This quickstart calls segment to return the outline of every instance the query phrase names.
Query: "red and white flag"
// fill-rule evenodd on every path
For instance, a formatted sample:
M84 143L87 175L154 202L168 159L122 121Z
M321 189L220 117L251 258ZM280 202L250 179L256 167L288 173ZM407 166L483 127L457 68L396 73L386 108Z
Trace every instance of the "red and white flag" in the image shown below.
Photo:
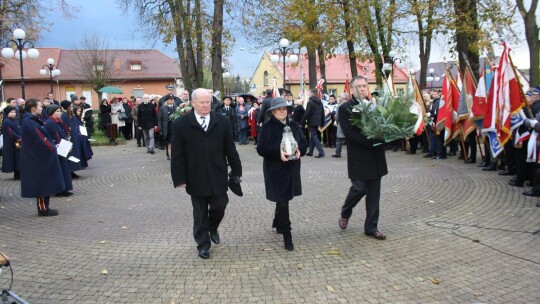
M318 94L319 99L322 99L323 85L325 81L324 79L321 79L317 82L316 87Z

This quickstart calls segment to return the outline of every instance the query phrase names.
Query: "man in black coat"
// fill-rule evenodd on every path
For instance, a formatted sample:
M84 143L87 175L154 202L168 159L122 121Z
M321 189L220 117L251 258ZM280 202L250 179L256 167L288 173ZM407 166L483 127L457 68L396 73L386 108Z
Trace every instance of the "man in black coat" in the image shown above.
M310 89L310 95L309 100L306 107L306 111L302 119L302 125L308 124L310 134L309 149L307 154L306 152L306 156L312 156L314 148L316 148L319 154L314 157L318 158L325 157L325 154L318 136L319 132L318 128L323 126L325 116L324 111L324 107L321 100L317 96L317 89Z
M264 114L271 107L272 93L273 93L272 89L267 89L265 92L266 96L263 100L261 105L260 108L260 112L263 115L259 115L257 122L259 126L260 127L269 120L268 116Z
M236 149L229 120L221 114L211 111L212 95L205 89L200 88L193 91L191 103L194 107L192 111L173 122L172 133L171 174L174 187L185 187L187 192L191 197L194 217L193 232L199 255L203 259L210 258L209 250L212 241L216 244L220 243L218 228L224 216L226 206L229 200L227 195L228 183L228 174L227 163L231 168L231 176L242 177L242 168L240 159Z
M353 209L362 198L366 195L366 217L364 227L364 233L379 240L384 240L387 236L379 231L377 227L379 216L379 209L381 178L388 173L385 155L384 145L372 146L378 142L367 138L363 133L361 129L353 125L350 120L353 107L363 101L366 97L368 93L368 86L367 79L363 76L356 76L351 79L350 85L352 93L352 99L340 106L338 110L338 121L347 141L347 155L348 175L351 180L352 184L341 211L341 216L339 220L339 225L341 229L346 229ZM358 98L354 95L360 95Z
M145 141L147 145L147 153L154 154L154 127L157 126L157 114L155 110L155 106L150 102L149 94L143 94L143 103L140 104L137 110L137 117L138 127L143 133Z

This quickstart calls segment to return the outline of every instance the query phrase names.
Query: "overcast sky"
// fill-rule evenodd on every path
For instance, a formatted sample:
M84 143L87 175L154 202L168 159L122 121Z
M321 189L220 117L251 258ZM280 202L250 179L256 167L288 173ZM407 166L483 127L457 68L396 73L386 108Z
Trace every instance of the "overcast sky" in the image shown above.
M126 49L147 49L152 47L151 42L146 41L138 27L135 16L131 15L123 15L120 9L113 0L72 1L67 1L80 8L79 12L76 17L70 20L63 19L60 15L53 12L51 18L53 25L49 32L44 32L41 39L36 43L36 47L58 47L66 49L74 49L82 39L85 33L95 33L109 40L111 48ZM242 37L237 36L232 55L229 59L232 75L240 74L242 78L250 78L263 53L258 50L250 53L241 49L251 49ZM513 46L514 52L513 57L517 67L524 68L529 66L529 59L526 43L519 46ZM167 46L159 43L155 48L173 58L178 57L173 44ZM447 56L445 48L436 47L431 56L431 62L442 61L443 57ZM409 67L417 68L418 50L412 49L407 53L410 60Z

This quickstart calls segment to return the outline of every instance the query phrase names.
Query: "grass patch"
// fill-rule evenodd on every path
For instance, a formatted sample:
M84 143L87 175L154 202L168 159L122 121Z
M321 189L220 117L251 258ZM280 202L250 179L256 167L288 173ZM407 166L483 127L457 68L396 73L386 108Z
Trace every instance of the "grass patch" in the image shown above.
M100 146L109 145L109 140L103 132L102 130L95 130L91 138L94 140L90 142L92 146ZM122 137L117 137L116 140L117 144L125 144L126 140Z

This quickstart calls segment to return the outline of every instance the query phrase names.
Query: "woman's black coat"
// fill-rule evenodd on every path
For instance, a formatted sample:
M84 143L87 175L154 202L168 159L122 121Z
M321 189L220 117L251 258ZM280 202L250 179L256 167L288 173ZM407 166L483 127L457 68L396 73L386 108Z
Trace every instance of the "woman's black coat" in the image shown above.
M285 162L281 160L281 149L280 149L283 131L285 125L273 117L263 125L258 136L257 153L263 157L263 171L265 183L266 197L269 200L275 202L289 202L294 196L302 195L301 178L300 174L301 166L301 159ZM305 155L308 146L307 141L302 132L298 124L294 121L289 121L289 125L292 131L294 137L298 144L301 155Z
M111 124L111 107L109 104L105 105L106 104L101 104L99 108L100 108L100 126L102 130L106 130L108 124Z

